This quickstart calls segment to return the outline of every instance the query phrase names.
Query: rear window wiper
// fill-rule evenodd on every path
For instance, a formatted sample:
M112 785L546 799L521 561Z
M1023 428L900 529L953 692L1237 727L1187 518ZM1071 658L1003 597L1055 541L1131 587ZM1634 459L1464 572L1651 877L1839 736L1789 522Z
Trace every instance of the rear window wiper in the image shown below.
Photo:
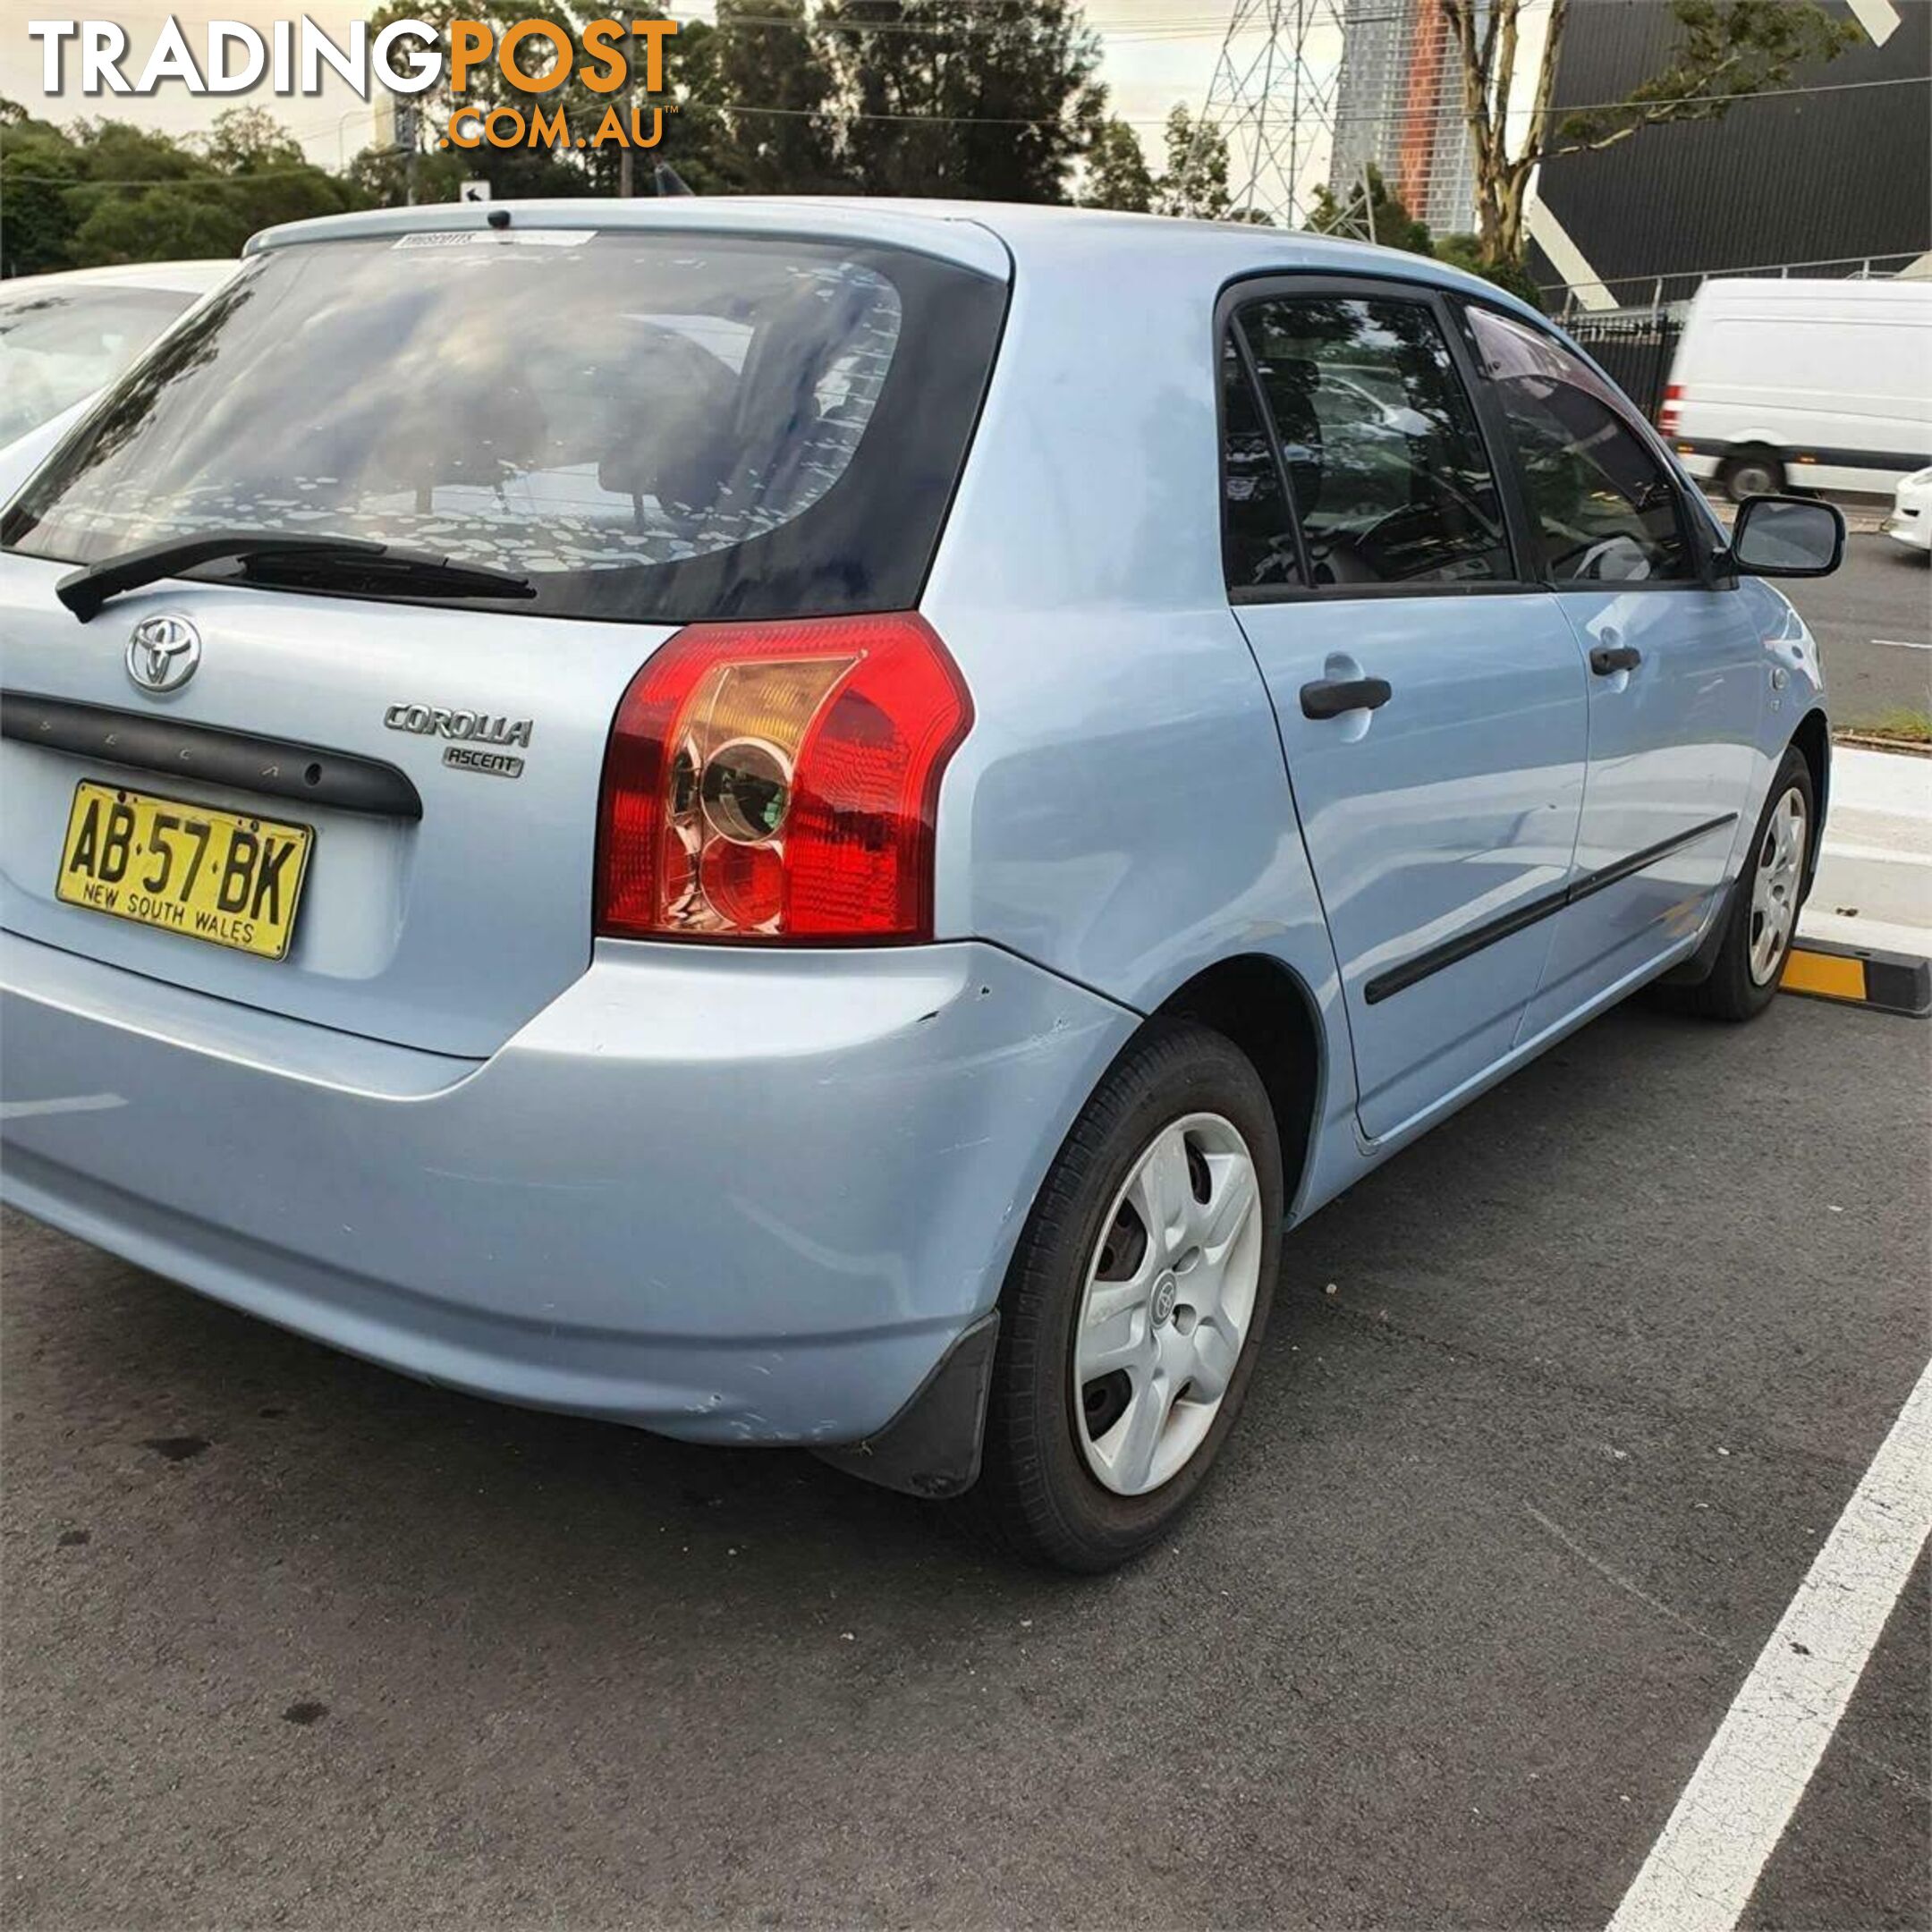
M537 593L528 580L514 574L367 539L257 530L165 539L72 572L55 586L55 596L84 623L119 594L212 564L231 561L239 566L235 575L247 580L339 589L362 589L435 597L530 598Z

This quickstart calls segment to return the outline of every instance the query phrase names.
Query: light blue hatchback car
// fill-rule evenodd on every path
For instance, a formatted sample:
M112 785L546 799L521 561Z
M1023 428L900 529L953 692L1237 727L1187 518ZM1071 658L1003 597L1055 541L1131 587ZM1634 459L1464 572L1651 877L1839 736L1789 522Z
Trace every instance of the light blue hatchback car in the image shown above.
M107 391L3 519L4 1198L48 1223L273 1322L442 1385L715 1444L806 1445L876 1482L973 1502L1023 1552L1097 1571L1160 1535L1207 1477L1253 1373L1289 1225L1571 1029L1666 975L1711 1014L1743 1020L1772 997L1818 849L1830 750L1814 642L1764 576L1831 569L1843 523L1822 504L1760 498L1725 532L1624 398L1552 327L1496 289L1412 256L1243 226L970 204L672 200L446 208L344 216L258 237L241 274Z

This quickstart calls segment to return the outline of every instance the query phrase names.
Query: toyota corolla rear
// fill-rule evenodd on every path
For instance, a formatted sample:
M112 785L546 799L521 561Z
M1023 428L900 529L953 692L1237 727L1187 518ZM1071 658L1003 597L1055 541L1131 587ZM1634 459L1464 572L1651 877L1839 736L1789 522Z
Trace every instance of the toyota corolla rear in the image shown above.
M825 216L797 234L769 212L610 216L578 208L343 219L277 233L227 287L113 389L0 523L0 633L5 642L0 939L5 1198L46 1220L208 1292L357 1352L454 1385L712 1440L853 1442L886 1424L993 1300L1021 1203L1131 1015L1001 951L934 931L934 852L941 778L974 718L967 679L917 607L988 380L1009 291L1004 250L972 225Z

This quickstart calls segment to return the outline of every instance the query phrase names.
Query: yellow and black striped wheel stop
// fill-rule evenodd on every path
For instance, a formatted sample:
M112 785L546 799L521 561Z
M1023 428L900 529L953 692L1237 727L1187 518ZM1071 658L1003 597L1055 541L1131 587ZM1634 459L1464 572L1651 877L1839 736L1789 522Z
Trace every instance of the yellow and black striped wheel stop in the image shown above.
M1792 945L1781 983L1783 991L1862 1004L1885 1012L1915 1017L1932 1017L1932 962L1915 956L1819 941L1801 940Z

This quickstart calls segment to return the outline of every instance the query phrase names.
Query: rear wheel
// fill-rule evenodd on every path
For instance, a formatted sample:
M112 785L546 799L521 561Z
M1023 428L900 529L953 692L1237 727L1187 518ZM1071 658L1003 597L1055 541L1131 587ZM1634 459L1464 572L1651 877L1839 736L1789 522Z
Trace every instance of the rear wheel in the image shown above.
M1740 504L1750 496L1782 494L1785 485L1785 472L1781 461L1770 449L1750 446L1726 458L1719 472L1719 480L1730 502Z
M1267 1092L1252 1064L1224 1037L1191 1021L1151 1024L1110 1070L1072 1130L1042 1190L1008 1275L975 1509L1008 1545L1029 1557L1080 1572L1104 1572L1130 1558L1165 1532L1200 1488L1241 1405L1267 1317L1279 1262L1283 1186L1277 1131Z
M1809 768L1801 751L1790 747L1784 757L1758 823L1749 858L1731 893L1724 914L1727 927L1708 979L1688 991L1690 1007L1711 1017L1738 1021L1753 1018L1770 1004L1787 962L1801 903L1815 820L1815 803Z

